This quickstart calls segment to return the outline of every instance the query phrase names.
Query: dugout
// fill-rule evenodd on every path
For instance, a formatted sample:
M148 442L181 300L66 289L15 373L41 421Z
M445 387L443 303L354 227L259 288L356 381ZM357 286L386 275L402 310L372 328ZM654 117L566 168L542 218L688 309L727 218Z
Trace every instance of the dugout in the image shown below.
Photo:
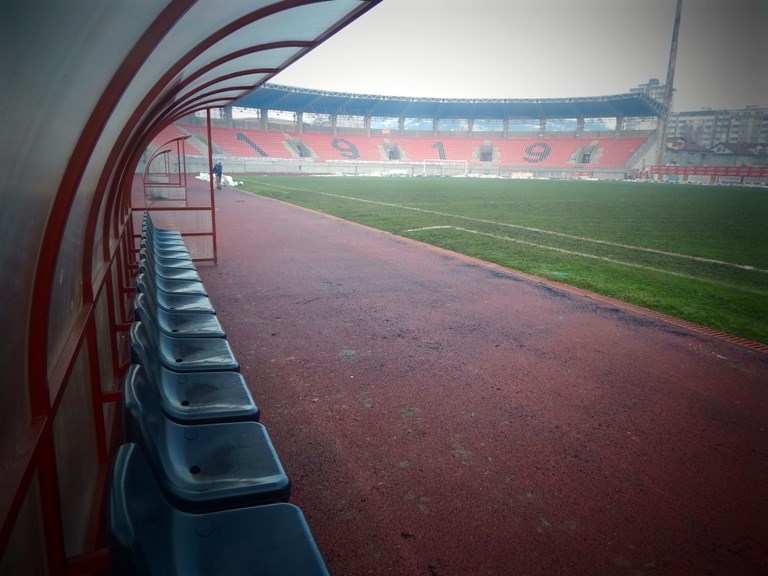
M2 377L0 411L0 574L83 574L104 571L109 561L104 542L104 489L119 431L120 380L127 368L126 331L129 325L136 223L132 215L131 191L150 182L167 195L183 189L183 169L168 161L175 153L156 155L161 171L137 176L137 168L150 140L166 125L193 111L224 107L254 89L377 4L379 0L309 0L204 2L187 0L49 2L45 0L9 0L2 8L8 26L0 41L0 74L3 78L0 195L0 285L2 289L0 359Z

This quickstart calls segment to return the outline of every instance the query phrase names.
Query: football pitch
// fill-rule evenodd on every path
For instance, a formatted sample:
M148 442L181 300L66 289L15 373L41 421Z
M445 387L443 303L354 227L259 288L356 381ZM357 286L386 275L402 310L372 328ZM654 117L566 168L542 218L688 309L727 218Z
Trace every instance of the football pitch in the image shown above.
M766 188L618 182L478 179L468 178L408 178L245 176L243 189L488 261L509 268L590 291L746 339L768 344L768 192Z

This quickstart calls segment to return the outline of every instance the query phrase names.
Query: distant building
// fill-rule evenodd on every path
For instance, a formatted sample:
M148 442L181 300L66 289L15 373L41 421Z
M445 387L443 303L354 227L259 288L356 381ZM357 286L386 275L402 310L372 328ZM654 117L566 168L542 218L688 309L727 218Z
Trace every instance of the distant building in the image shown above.
M749 107L739 110L705 110L675 113L670 115L667 126L667 138L681 138L709 148L721 143L733 144L742 143L768 143L768 108Z
M632 88L628 91L631 93L644 93L663 103L665 95L666 85L660 83L659 79L655 78L651 78L647 83L640 84L638 87Z
M749 106L744 109L731 110L719 109L704 109L696 111L670 112L666 129L667 141L680 139L707 149L712 149L718 144L749 144L768 143L768 107ZM657 78L651 78L647 82L629 90L630 93L642 92L663 103L666 87Z
M735 167L768 166L768 145L762 144L747 144L719 143L712 147L706 147L689 141L684 138L676 138L672 137L666 139L666 164L678 166L724 166Z

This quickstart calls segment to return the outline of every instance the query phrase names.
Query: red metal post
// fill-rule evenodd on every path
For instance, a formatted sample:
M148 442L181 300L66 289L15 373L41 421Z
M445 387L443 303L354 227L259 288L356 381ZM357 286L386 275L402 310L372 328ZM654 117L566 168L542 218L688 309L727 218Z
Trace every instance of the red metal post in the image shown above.
M217 264L217 249L216 230L215 207L215 197L213 177L212 141L211 118L210 109L206 109L208 146L209 172L209 185L211 204L212 245L213 249L213 260L214 264Z

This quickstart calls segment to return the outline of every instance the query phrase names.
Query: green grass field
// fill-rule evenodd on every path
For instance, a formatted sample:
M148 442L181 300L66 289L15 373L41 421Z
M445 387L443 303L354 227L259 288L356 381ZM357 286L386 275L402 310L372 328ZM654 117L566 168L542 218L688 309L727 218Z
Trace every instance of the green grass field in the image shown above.
M768 344L768 190L759 188L586 181L537 181L449 178L273 177L243 177L245 190L316 210L545 278L586 289L740 337Z

